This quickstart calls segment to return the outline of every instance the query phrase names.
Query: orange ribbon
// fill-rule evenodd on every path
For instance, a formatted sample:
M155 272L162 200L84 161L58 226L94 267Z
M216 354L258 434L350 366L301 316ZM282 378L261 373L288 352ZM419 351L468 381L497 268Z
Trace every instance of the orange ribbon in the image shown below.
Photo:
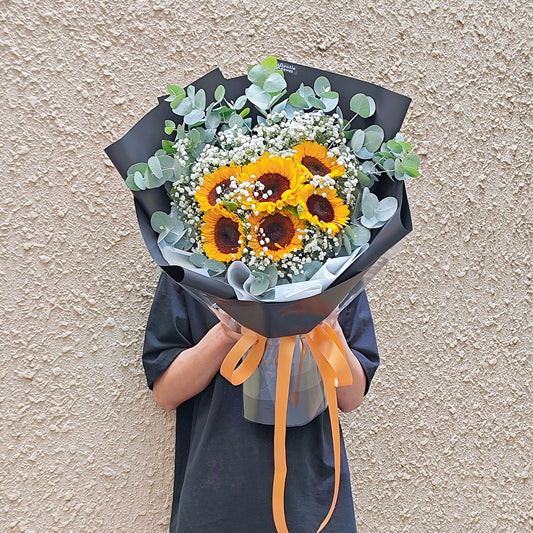
M353 378L341 340L332 327L327 324L320 324L308 333L301 336L307 343L316 362L323 381L329 408L333 445L335 473L333 499L329 510L316 533L323 530L331 518L337 502L340 484L340 464L341 460L340 431L336 391L336 387L352 384ZM286 523L284 504L284 495L287 470L285 442L286 438L286 427L292 362L297 336L289 336L280 338L276 387L274 437L274 474L272 503L274 520L278 533L289 533ZM234 385L240 385L258 368L263 356L267 339L251 330L242 327L243 335L226 356L220 370L221 374Z

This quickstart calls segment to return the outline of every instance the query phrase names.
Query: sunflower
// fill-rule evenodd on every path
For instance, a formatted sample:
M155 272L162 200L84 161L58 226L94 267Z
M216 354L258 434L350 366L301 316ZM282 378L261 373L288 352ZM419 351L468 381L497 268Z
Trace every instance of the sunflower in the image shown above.
M279 211L272 214L266 213L261 213L257 216L250 217L252 238L248 243L257 255L261 255L261 253L274 261L279 261L286 254L302 248L303 236L305 233L306 224L297 217L286 211Z
M240 259L242 256L245 240L242 224L238 217L228 211L218 204L207 211L203 217L204 221L201 227L201 232L204 250L207 257L223 262L227 262Z
M306 185L300 190L299 197L299 202L303 210L300 217L308 221L312 224L319 227L326 232L331 229L331 235L335 235L347 222L350 214L349 209L337 195L335 189L325 188L317 188L312 185Z
M294 163L294 159L272 156L266 151L257 162L248 164L242 168L242 179L250 181L252 185L251 198L247 203L254 204L257 211L273 213L286 205L297 205L298 200L297 195L298 188L310 177L306 169L300 165Z
M312 175L324 176L328 175L333 178L344 175L346 171L345 167L337 163L336 158L328 156L326 147L314 141L304 141L293 148L296 152L293 158L296 162L307 168Z
M231 190L230 185L233 178L240 182L240 167L232 165L219 168L210 174L204 176L202 185L195 195L195 197L199 204L201 210L206 211L217 204L217 200Z

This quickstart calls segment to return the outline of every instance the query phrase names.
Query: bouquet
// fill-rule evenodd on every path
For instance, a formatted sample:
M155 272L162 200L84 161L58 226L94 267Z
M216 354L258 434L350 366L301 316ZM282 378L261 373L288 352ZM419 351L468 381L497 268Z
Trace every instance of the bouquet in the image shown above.
M142 234L154 260L204 304L225 312L242 326L243 335L222 364L221 373L235 385L243 383L244 416L253 422L274 424L275 463L273 510L277 530L286 531L283 496L285 463L284 444L286 426L306 424L329 406L336 468L336 484L332 505L320 529L326 525L335 507L339 481L340 447L335 387L351 384L351 373L334 330L322 322L354 299L383 264L388 252L412 227L403 181L418 174L419 159L398 131L409 104L409 99L376 86L267 57L261 64L249 67L247 76L226 81L217 69L187 87L168 85L169 95L120 140L105 149L133 193Z

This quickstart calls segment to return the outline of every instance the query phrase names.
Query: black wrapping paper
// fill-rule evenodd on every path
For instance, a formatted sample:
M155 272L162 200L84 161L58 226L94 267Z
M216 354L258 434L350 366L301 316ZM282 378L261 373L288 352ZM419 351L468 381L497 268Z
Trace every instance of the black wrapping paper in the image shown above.
M158 234L151 228L150 217L156 211L170 212L170 200L164 187L133 192L138 222L147 247L154 260L177 282L192 290L204 301L214 302L242 325L266 337L278 337L303 333L310 331L336 308L347 294L363 282L364 275L376 260L412 230L411 217L404 183L391 180L385 175L371 190L380 197L393 196L398 200L398 209L391 219L380 229L372 231L372 237L368 248L324 293L297 301L269 303L237 300L234 290L226 283L167 263L159 250L157 243ZM342 75L279 60L277 67L284 71L288 93L294 92L301 83L312 85L317 76L326 76L335 90L339 93L339 106L346 117L350 115L349 103L351 96L357 93L363 93L372 97L376 104L376 113L368 119L356 118L352 127L365 128L372 124L378 124L385 131L385 139L392 138L399 131L410 103L409 98L373 84ZM161 147L161 140L170 138L164 134L164 123L167 119L177 122L179 118L161 96L157 106L147 114L120 139L104 149L123 178L127 178L127 169L133 164L145 161ZM250 85L246 76L226 80L217 68L193 83L197 90L203 88L211 96L218 85L223 84L226 89L226 98L234 101ZM252 117L255 110L252 105Z

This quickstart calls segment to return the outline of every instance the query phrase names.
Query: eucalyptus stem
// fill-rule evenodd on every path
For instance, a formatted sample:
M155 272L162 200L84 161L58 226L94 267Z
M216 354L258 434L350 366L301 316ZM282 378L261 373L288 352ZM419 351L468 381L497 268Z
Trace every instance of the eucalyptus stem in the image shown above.
M343 131L343 133L346 129L351 123L355 118L359 116L360 115L356 113L343 127L341 131Z

